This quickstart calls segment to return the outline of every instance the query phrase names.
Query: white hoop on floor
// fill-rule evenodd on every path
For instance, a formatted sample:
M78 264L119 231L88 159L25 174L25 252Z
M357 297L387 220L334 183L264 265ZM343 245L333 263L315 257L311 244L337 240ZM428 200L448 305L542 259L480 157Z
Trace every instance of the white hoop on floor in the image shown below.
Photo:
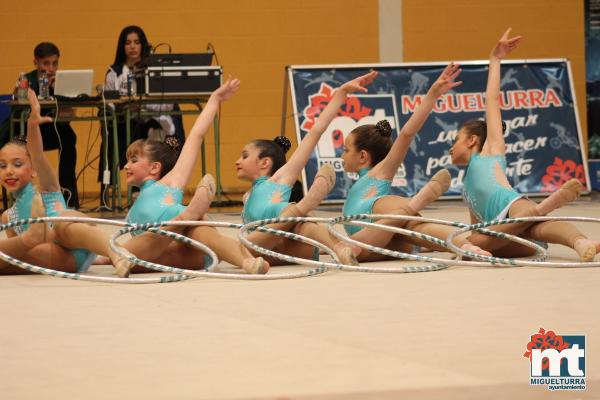
M480 223L466 226L461 228L449 236L446 241L449 247L456 253L460 255L466 255L473 258L501 263L509 263L516 266L533 266L563 268L584 267L596 267L600 266L600 261L596 262L592 261L588 262L557 262L529 260L524 261L516 259L492 257L466 252L452 243L454 237L473 230L477 230L483 233L494 232L486 229L481 229L492 226L524 222L564 221L591 222L600 223L600 218L580 217L558 217L538 216L534 217L510 218L506 219ZM496 236L507 240L511 235L500 232L495 232Z
M243 227L241 224L213 221L166 221L162 222L136 225L132 225L122 229L113 235L110 240L110 245L113 250L123 257L134 263L148 268L165 272L171 272L195 277L218 278L242 280L273 280L297 278L315 275L319 273L324 272L319 269L290 273L280 273L260 275L216 272L212 271L218 262L217 256L208 246L182 235L171 232L158 229L158 227L169 226L206 226L241 229ZM171 267L146 261L134 256L126 254L121 247L115 242L118 237L134 230L145 230L163 235L168 236L204 251L203 247L210 251L209 256L213 259L213 263L203 270L194 270Z
M286 217L282 218L278 218L259 220L242 225L238 233L238 237L242 243L250 249L262 254L273 257L292 263L315 266L315 270L310 270L303 272L312 275L324 272L330 267L339 267L339 260L334 252L327 246L317 241L298 234L286 231L266 227L262 226L275 223L296 222L325 222L329 220L328 218L305 217ZM265 248L250 241L246 237L253 231L257 231L265 233L269 233L289 239L295 240L322 250L333 258L336 263L329 263L292 256Z
M0 251L0 259L12 265L26 270L44 275L68 279L77 280L110 283L144 284L147 283L166 283L180 281L190 279L190 277L181 275L165 276L153 278L118 278L95 276L77 273L71 273L38 266L19 260ZM0 232L13 227L27 224L51 222L66 222L89 223L119 226L128 226L126 222L95 218L77 217L40 217L20 220L0 225Z
M447 268L447 264L452 263L452 260L438 259L441 260L439 265L425 266L380 267L362 266L356 266L341 264L337 256L332 250L318 242L297 234L264 227L263 225L278 223L293 222L311 222L331 224L337 218L293 217L286 217L261 220L246 224L240 229L239 236L241 241L250 248L260 253L279 258L289 262L307 265L314 265L326 268L333 268L345 271L358 272L383 273L402 273L429 272ZM256 229L263 232L268 232L291 239L299 241L322 249L334 259L333 263L328 262L316 261L295 257L269 250L249 241L246 237L249 231ZM418 258L423 256L416 256L403 253L397 253L405 255L409 258ZM339 238L339 234L335 231L334 235ZM392 252L388 250L380 249L381 251ZM488 263L479 263L483 265L488 265ZM428 258L427 261L432 260L432 258ZM423 260L416 259L418 262Z
M473 266L490 266L490 264L500 264L510 266L517 266L509 260L498 259L490 256L487 262L477 261L451 260L434 257L417 255L385 249L367 244L348 237L345 233L340 233L333 227L341 222L359 226L381 229L428 241L437 245L450 249L443 240L424 234L401 228L369 222L356 221L360 219L391 219L403 221L412 221L445 225L455 227L469 227L470 225L456 222L415 216L379 214L357 214L333 218L330 222L328 228L331 233L339 239L358 247L387 256L415 261L429 262L437 264L417 268L423 268L425 272L433 270L443 269L450 265ZM537 252L535 260L544 260L547 256L546 249L534 243L516 236L504 234L504 238L532 248ZM463 250L461 255L472 257L474 253ZM499 236L497 232L489 231L490 235ZM379 268L377 267L364 267L368 268ZM441 268L440 264L446 265Z

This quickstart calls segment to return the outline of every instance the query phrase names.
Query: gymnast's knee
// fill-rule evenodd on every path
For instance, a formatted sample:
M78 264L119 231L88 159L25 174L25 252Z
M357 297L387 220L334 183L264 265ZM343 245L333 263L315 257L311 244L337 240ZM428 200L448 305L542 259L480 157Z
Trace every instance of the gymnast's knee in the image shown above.
M415 216L418 213L412 209L412 208L409 204L409 200L405 198L399 197L397 201L395 201L393 206L386 212L388 214Z
M510 208L508 213L510 218L514 218L533 217L540 216L540 215L536 208L536 203L528 199L523 199L516 200Z
M493 244L498 244L502 239L495 238L489 235L475 232L467 237L468 242L485 250L490 251L497 249Z

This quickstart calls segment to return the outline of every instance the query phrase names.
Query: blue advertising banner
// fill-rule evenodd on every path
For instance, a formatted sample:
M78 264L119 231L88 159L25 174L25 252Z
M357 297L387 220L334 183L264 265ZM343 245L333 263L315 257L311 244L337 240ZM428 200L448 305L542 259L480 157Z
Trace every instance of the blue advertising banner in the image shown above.
M537 194L552 192L568 179L575 177L588 186L587 166L582 155L580 130L576 112L568 62L564 60L504 61L502 66L501 97L502 116L508 127L505 133L507 165L507 174L514 187L522 193ZM323 135L304 172L303 178L305 189L311 184L320 165L330 162L337 172L337 183L327 200L331 202L343 201L356 177L344 172L341 157L344 139L355 127L387 119L393 129L393 138L421 102L428 89L445 67L446 63L433 64L292 66L288 70L294 109L297 139L302 140L331 98L334 90L342 84L373 69L380 73L375 82L368 87L370 93L350 95ZM413 196L440 168L447 168L453 176L452 185L446 196L461 195L465 170L451 164L449 150L460 127L465 121L484 117L487 74L487 62L461 62L463 71L458 79L464 83L440 98L426 123L411 145L403 165L399 169L392 183L394 195Z
M594 190L600 190L600 0L586 0L585 3L586 61L587 117L588 125L588 150L591 185Z

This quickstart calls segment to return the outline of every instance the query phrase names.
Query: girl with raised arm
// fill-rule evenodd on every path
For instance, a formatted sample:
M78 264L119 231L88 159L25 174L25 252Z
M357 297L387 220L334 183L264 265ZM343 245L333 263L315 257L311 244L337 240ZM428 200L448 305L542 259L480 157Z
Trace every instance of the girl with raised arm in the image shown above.
M555 209L577 198L581 187L579 181L574 179L565 183L562 188L538 204L526 198L512 188L506 176L505 146L500 108L500 68L501 60L511 53L522 40L521 36L509 38L510 27L491 51L486 94L486 110L485 121L475 120L466 122L460 130L450 152L453 164L468 166L464 184L463 195L469 206L472 223L508 218L529 217L545 215ZM591 241L572 224L560 221L545 221L547 222L524 223L496 226L491 229L545 242L561 244L575 249L582 261L591 261L600 247L600 242ZM532 250L505 240L475 232L468 239L473 243L497 256L512 257L530 255Z
M214 196L215 186L211 175L205 176L199 184L188 207L182 205L183 189L191 177L203 138L212 124L221 102L228 100L238 91L240 83L238 79L230 79L212 94L191 130L180 154L175 149L177 145L170 140L163 142L151 140L138 140L131 144L127 151L127 163L125 167L128 184L142 187L139 196L127 215L127 222L139 224L177 220L199 220L203 219ZM202 267L204 263L203 253L164 236L150 233L134 232L134 237L123 245L127 251L148 261L190 269ZM175 226L168 229L204 243L216 252L219 258L244 269L248 273L266 273L270 265L261 258L255 258L235 239L221 235L215 228L206 226L188 227ZM60 242L69 247L82 247L93 249L103 255L109 255L120 277L127 277L134 266L127 259L112 253L108 247L108 234L99 239L100 229L79 223L60 223L55 229ZM69 215L72 211L67 211L61 215ZM148 271L140 267L135 271Z
M445 192L450 184L450 176L447 170L438 171L426 185L411 199L389 194L393 177L404 160L411 143L429 116L437 99L463 82L455 81L461 71L457 65L450 63L444 70L440 76L433 84L414 113L401 129L393 144L391 138L392 128L387 120L380 121L375 125L363 125L353 130L346 138L342 158L344 162L344 169L348 172L358 173L359 179L349 191L343 210L343 215L366 214L376 214L415 215ZM446 249L421 240L410 238L387 231L350 225L345 225L345 229L352 239L375 246L406 252L415 244L442 251ZM406 228L444 239L452 232L452 228L446 226L389 219L375 221L380 224ZM372 261L386 259L385 256L340 242L335 247L338 253L343 253L342 248L350 249L358 261ZM472 251L482 251L465 240L461 245Z
M292 145L286 137L279 137L274 140L255 140L244 146L241 156L236 162L237 174L238 178L252 182L252 187L245 197L243 219L245 223L267 218L284 217L298 217L305 216L320 204L334 186L335 180L335 173L332 167L326 164L320 168L307 195L295 204L289 202L292 186L297 179L322 135L335 117L349 94L357 92L367 92L366 88L377 76L376 70L343 84L336 90L331 100L308 133L299 144L289 161L285 162L285 154ZM310 246L285 238L255 231L248 236L249 240L269 249L290 255L305 258L319 257ZM320 231L327 229L316 224L306 223L281 223L268 226L282 230L289 230L297 226L313 226ZM270 263L282 263L278 260L269 259Z
M40 115L40 106L35 93L30 89L28 95L31 111L28 119L27 142L14 140L6 144L0 151L0 176L4 187L16 197L15 205L2 214L2 222L5 223L33 217L50 216L57 216L67 207L61 191L57 175L45 156L39 124L51 122L52 118ZM0 242L0 249L11 256L33 264L67 272L86 272L96 255L83 248L64 248L59 241L55 241L55 234L44 224L33 224L31 225L22 225L6 231L8 239ZM25 270L0 262L0 273L6 274L29 273ZM36 174L39 178L39 185L37 189L33 186L32 179ZM73 211L78 217L84 214Z

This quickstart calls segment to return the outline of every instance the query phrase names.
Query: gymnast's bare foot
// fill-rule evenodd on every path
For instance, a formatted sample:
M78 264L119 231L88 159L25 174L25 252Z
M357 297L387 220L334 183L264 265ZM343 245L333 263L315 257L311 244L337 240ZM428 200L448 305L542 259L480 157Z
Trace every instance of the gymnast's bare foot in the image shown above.
M130 274L131 269L136 265L132 262L127 259L127 258L120 255L115 252L109 247L108 254L109 252L109 257L115 270L115 274L122 278L127 278ZM128 255L134 256L130 252L123 248L124 252Z
M334 247L334 251L338 257L341 264L345 265L356 266L360 266L359 262L357 257L359 253L360 255L361 249L350 246L342 242L338 242Z
M296 206L301 213L305 215L311 211L319 205L323 199L325 199L334 186L335 186L336 176L334 168L329 164L324 164L318 171L311 186L306 195Z
M185 210L181 212L177 218L179 220L187 220L192 221L201 220L202 218L208 210L216 192L216 186L215 181L212 175L206 174L202 179L196 188L194 195Z
M492 253L489 252L484 250L477 246L471 243L466 243L461 246L462 250L466 251L480 255L492 257Z
M419 212L446 192L450 186L451 182L451 175L447 169L442 169L434 174L427 184L416 193L409 201L409 206L415 213Z
M581 238L576 240L574 244L574 248L579 255L582 262L588 262L593 261L595 256L598 251L600 244L592 240L585 238Z
M561 188L550 195L536 206L536 211L541 215L546 215L554 210L563 206L577 199L579 196L583 186L578 179L571 179L563 184Z
M265 275L269 270L270 266L268 262L261 257L255 257L257 258L249 257L251 258L246 258L243 262L242 268L249 274L258 274Z

